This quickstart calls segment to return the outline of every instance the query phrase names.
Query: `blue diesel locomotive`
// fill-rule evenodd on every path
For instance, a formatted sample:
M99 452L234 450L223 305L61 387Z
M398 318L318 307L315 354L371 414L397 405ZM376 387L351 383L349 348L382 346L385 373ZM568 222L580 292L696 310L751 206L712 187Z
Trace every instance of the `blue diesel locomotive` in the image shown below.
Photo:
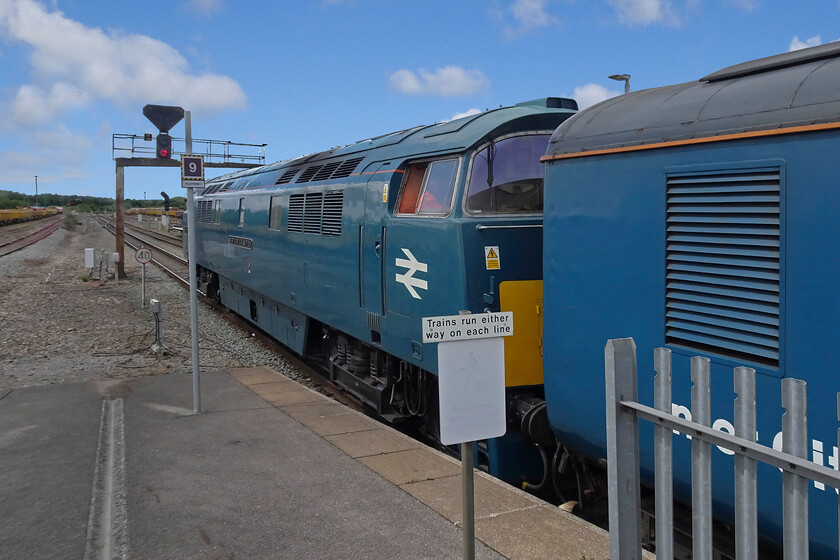
M525 474L539 479L541 458L530 440L551 435L546 423L530 422L535 416L543 418L541 340L543 170L540 161L552 132L578 109L575 101L549 97L429 126L422 126L319 153L213 179L195 199L198 279L208 293L296 352L324 364L333 382L361 399L387 420L421 422L430 437L437 437L437 345L422 343L421 318L470 312L514 311L514 336L505 339L506 382L515 418L528 418L525 432L510 429L507 436L481 444L477 463L495 476L518 484Z
M602 102L570 118L553 134L546 157L544 292L545 388L549 419L556 437L590 458L606 458L604 399L604 343L611 338L634 336L638 349L640 400L653 404L654 347L670 347L673 361L673 413L690 415L690 356L701 355L711 359L712 419L716 428L733 433L733 366L746 365L756 369L758 442L781 449L781 378L790 377L807 380L809 456L816 463L838 469L837 406L840 327L840 300L837 296L840 235L840 46L836 43L736 65L689 83L631 93ZM837 492L812 482L809 493L811 558L837 557ZM774 543L781 542L781 475L777 468L758 467L759 530ZM733 458L717 450L713 459L713 507L720 520L733 518ZM689 440L675 435L674 462L675 495L690 501ZM643 477L653 473L653 428L640 434Z

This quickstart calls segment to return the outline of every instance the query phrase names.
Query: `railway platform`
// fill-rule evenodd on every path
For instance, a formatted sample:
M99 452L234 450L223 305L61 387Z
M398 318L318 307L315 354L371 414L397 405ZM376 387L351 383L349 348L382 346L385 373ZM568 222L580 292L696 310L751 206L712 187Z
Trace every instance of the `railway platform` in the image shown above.
M461 559L460 463L264 367L202 373L202 414L192 415L192 377L184 375L147 377L129 381L64 384L0 392L0 557L12 558L331 559L360 558ZM523 492L476 471L475 483L476 559L608 559L608 533Z

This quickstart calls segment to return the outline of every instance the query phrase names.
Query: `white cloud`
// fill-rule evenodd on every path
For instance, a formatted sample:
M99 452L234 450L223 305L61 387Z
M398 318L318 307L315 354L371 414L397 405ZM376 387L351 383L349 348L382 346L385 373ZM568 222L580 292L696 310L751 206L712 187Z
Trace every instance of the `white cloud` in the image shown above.
M822 41L820 35L815 36L810 38L803 41L798 38L798 36L794 36L789 46L789 52L802 49L821 45Z
M49 122L58 114L67 109L85 106L90 100L90 95L71 84L64 82L57 82L50 87L49 91L45 91L34 85L26 85L20 86L16 95L11 104L11 118L15 124L24 125L31 125Z
M21 139L23 145L22 149L0 151L0 168L4 169L4 182L11 184L28 184L34 179L33 169L39 176L39 183L44 185L69 179L86 178L88 174L83 167L94 150L93 142L85 136L71 131L62 125L50 130L37 130L25 133ZM44 162L50 162L48 173L36 171L44 168ZM41 192L51 192L48 188L42 187Z
M622 23L632 26L640 25L645 26L655 23L661 23L674 26L679 25L680 20L670 0L608 0L608 3L613 7Z
M59 11L48 12L44 5L33 0L6 0L0 3L0 39L22 43L32 48L30 62L36 84L21 85L7 111L13 123L30 124L45 122L65 110L103 100L122 105L141 103L176 104L193 111L243 108L246 104L246 96L238 83L228 77L210 73L198 74L191 71L188 61L170 45L147 36L90 28L66 17Z
M512 39L520 37L540 28L547 27L557 24L558 20L546 11L547 0L515 0L510 6L507 11L512 15L515 23L512 25L508 24L503 27L503 31L506 37Z
M736 7L745 11L751 11L755 10L758 6L760 0L728 0L728 3Z
M411 95L432 95L446 97L465 96L487 91L489 87L489 81L480 70L466 70L458 66L447 66L432 72L420 68L416 73L410 70L402 69L396 71L390 75L389 80L392 88L399 92Z
M478 114L482 112L479 108L471 108L467 110L467 111L455 114L451 118L446 120L449 121L454 120Z
M573 97L577 102L580 110L610 98L620 95L619 91L609 89L598 84L592 83L581 86L575 87Z
M187 0L184 5L185 9L197 15L208 16L221 11L224 6L224 0Z

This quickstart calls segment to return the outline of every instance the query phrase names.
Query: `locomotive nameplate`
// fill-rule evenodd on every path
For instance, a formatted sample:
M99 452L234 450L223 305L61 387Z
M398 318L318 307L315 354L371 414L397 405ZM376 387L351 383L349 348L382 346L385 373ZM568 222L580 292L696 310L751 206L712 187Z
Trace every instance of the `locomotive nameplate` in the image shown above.
M240 237L236 236L229 236L229 244L247 249L253 249L253 240L249 238Z
M423 343L490 338L508 336L513 335L513 315L511 311L504 312L428 317L423 317L422 322Z

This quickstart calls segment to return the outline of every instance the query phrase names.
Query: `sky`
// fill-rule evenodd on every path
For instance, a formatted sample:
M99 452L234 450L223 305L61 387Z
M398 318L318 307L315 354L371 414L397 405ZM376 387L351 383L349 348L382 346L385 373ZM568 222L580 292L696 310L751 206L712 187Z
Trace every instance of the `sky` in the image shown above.
M729 65L840 40L840 0L484 0L183 0L131 2L108 0L0 0L0 189L35 195L35 176L39 193L115 197L115 164L113 135L157 134L157 130L141 113L146 104L181 106L190 112L193 138L263 145L266 163L288 159L418 125L440 122L483 110L549 96L573 97L582 108L623 92L623 83L607 78L613 74L631 74L630 88L636 90L692 81ZM137 199L184 195L177 168L131 168L125 172L125 197ZM183 122L172 129L172 137L185 137ZM236 153L258 154L258 148L240 148ZM208 169L208 178L229 171ZM140 140L135 145L154 147Z

